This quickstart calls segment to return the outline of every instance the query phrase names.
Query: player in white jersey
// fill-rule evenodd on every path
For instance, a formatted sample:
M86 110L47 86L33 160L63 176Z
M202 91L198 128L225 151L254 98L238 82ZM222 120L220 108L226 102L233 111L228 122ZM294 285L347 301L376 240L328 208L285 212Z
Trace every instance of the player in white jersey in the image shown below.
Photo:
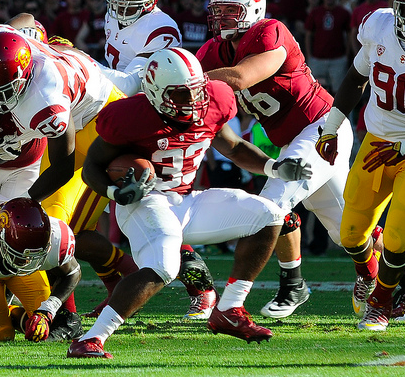
M362 319L357 328L378 331L385 330L391 315L392 305L392 294L404 272L405 266L405 236L402 228L402 221L405 215L405 207L403 199L405 171L405 98L404 94L405 60L405 0L394 0L392 9L380 9L364 18L359 28L358 39L362 46L355 58L352 65L335 98L332 110L317 144L317 148L322 157L332 164L336 156L337 137L336 131L361 97L365 84L369 82L371 89L371 95L365 111L366 135L349 174L344 193L345 205L341 227L341 242L354 261L357 275L353 296L353 307ZM387 216L384 233L384 249L378 262L370 235L391 198L391 205Z
M70 295L79 282L81 275L80 266L74 257L75 239L72 230L62 221L48 216L38 202L27 198L15 198L1 205L0 210L0 283L3 293L0 297L0 313L9 313L0 317L0 340L13 340L15 335L15 328L26 333L24 338L36 342L47 339L52 328L55 316L62 304ZM28 276L39 270L43 271L47 270L54 278L51 294L46 300L38 302L38 297L31 291L27 291L25 284L21 283L20 276ZM6 286L21 302L24 307L12 306L8 307L4 293ZM83 332L78 315L74 312L76 323L80 328L79 337ZM36 310L25 312L26 307L34 307Z
M157 0L131 1L125 1L107 0L107 11L105 23L106 42L105 47L105 57L109 65L114 70L105 70L104 72L118 88L129 96L137 93L140 89L141 78L138 74L142 71L148 57L154 52L164 48L181 46L182 38L176 22L156 6ZM128 3L127 8L122 4Z

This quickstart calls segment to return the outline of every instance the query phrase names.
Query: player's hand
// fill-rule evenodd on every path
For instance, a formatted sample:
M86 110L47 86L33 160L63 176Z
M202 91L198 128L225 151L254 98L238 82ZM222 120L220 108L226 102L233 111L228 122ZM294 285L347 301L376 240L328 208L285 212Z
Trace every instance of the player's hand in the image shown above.
M309 163L305 163L301 158L295 159L289 158L283 159L285 160L275 162L273 166L273 173L276 178L279 178L285 181L295 181L305 179L307 180L311 178L312 174L311 166Z
M376 147L367 154L363 160L364 163L363 170L367 170L369 172L373 171L382 165L389 166L393 166L397 164L401 161L405 159L405 155L401 153L401 142L395 142L383 141L379 142L371 142L370 145Z
M337 149L337 134L323 134L320 129L320 136L315 146L317 151L321 157L332 165L334 165L335 160L338 154Z
M139 180L136 180L134 174L135 172L133 168L130 168L125 176L122 188L118 189L114 192L114 198L117 203L121 205L127 205L140 200L150 192L155 187L157 178L156 177L156 173L152 179L148 181L150 174L150 169L146 168L143 172Z
M33 314L27 321L25 325L25 339L28 339L29 341L38 342L47 339L49 335L49 329L53 318L50 312L40 310L36 310Z

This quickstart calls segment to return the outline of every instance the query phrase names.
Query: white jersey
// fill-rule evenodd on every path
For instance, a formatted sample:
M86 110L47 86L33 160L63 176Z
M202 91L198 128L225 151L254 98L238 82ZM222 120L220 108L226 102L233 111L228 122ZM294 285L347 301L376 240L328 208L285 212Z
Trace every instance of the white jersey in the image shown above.
M62 221L58 219L53 217L49 217L50 222L51 226L51 248L46 259L40 269L44 271L52 269L56 267L61 266L69 262L73 258L75 249L75 238L73 232L67 224ZM7 275L0 273L0 278L12 276L11 274Z
M112 18L108 13L106 14L105 29L106 37L105 52L105 56L110 68L102 67L103 73L123 92L129 96L132 96L140 91L141 81L141 76L144 66L149 55L164 48L175 47L181 47L181 35L177 25L173 19L156 7L152 11L143 15L135 22L128 26L121 28L117 19Z
M107 13L105 23L106 42L105 47L105 57L109 65L109 67L123 72L136 56L140 54L149 54L165 48L174 47L181 47L181 34L175 21L169 16L156 7L151 12L143 15L134 23L126 27L120 28L118 20L113 18Z
M354 66L363 76L368 76L371 89L371 95L364 114L367 131L376 136L389 141L395 142L400 141L405 143L405 128L404 124L405 106L404 84L405 80L405 52L396 35L394 28L394 14L391 8L377 10L367 18L366 16L359 28L358 39L363 46L354 59Z
M4 138L0 144L0 148L9 142L20 142L24 144L35 138L55 138L65 133L71 115L77 131L81 130L90 120L94 118L106 103L113 87L112 82L105 77L93 59L72 50L62 53L47 45L27 37L20 33L27 40L32 52L33 65L33 78L23 94L19 99L17 106L10 112L16 127L14 134ZM15 29L2 25L0 29L6 28L18 33Z

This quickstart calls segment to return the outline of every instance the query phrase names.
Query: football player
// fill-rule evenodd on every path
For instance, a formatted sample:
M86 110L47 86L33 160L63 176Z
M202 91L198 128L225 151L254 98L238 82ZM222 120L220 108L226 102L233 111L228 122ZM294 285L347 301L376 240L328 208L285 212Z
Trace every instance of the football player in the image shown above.
M3 201L18 196L29 196L41 202L49 214L61 219L70 225L76 234L88 229L93 229L108 200L104 200L93 193L81 180L80 168L89 144L95 137L95 118L99 110L109 102L125 96L103 75L94 61L80 52L70 49L63 52L22 34L12 27L4 25L0 29L0 37L4 48L1 53L1 62L2 66L0 96L2 122L0 156L2 163L0 170L1 187L0 192ZM98 248L100 263L121 264L127 271L130 266L135 266L130 256L115 248L100 235L94 232L83 232L78 243L81 248L87 247L90 239L94 242L94 235L101 239L103 248ZM72 312L77 312L73 298L63 304ZM42 155L48 141L49 154L45 149L45 155L42 159L43 167L40 176L39 171ZM112 248L115 252L115 257L110 260ZM66 181L70 181L63 189L59 189ZM106 257L101 253L105 248L108 253ZM122 264L125 255L127 260Z
M105 32L106 36L105 57L110 69L101 67L105 75L121 90L129 96L137 93L140 89L141 78L144 65L148 57L154 52L163 48L180 47L182 42L182 37L175 21L157 7L157 0L124 1L112 0L107 0L107 12L105 20ZM194 252L190 245L181 245L182 264L179 277L185 286L189 295L191 304L184 318L189 319L207 319L216 303L217 293L213 285L213 280L208 268L202 258ZM96 265L98 250L94 248L83 249L78 246L77 255L78 259L92 260L92 264L96 271L107 287L110 295L121 278L120 274L114 269ZM108 296L103 302L96 306L87 316L96 317L108 301ZM95 255L90 255L92 249ZM84 250L85 255L80 251Z
M255 278L266 263L273 249L284 219L278 206L268 200L237 189L210 189L202 191L191 190L198 168L210 144L243 168L262 174L276 174L288 179L311 178L310 167L299 160L288 159L275 164L258 148L235 135L226 122L236 115L236 102L231 88L221 81L208 81L194 55L180 47L161 50L153 54L146 63L143 81L143 92L113 104L100 113L97 126L99 136L91 146L83 170L84 180L98 193L117 201L117 221L130 243L132 254L141 270L124 278L114 291L109 303L103 310L93 326L80 340L71 344L67 357L93 357L112 358L111 354L103 350L104 341L131 315L151 297L176 278L180 267L180 258L177 251L182 242L200 244L221 242L241 237L235 251L235 263L222 297L210 316L208 325L214 333L224 333L249 341L268 340L272 335L271 331L254 323L244 308L244 302ZM146 168L139 181L135 181L133 169L129 170L122 189L112 185L105 169L116 156L127 152L139 153L152 162L158 179L155 187L146 181L151 171ZM111 125L119 121L122 126L111 133ZM121 116L132 112L137 113L137 118Z
M48 339L50 332L56 324L56 314L60 309L63 303L71 294L79 282L81 275L80 267L74 256L75 239L72 231L65 223L58 219L49 217L39 203L31 199L25 198L16 198L2 204L0 208L0 284L3 292L0 296L0 341L13 340L15 336L15 328L24 332L26 339L36 342ZM38 271L46 271L54 278L51 282L52 288L49 297L43 299L41 286L37 290L27 290L25 283L30 280L21 280L20 277L28 277ZM21 301L23 307L13 306L8 307L5 295L5 286ZM79 316L75 313L70 313L70 323L76 322L75 337L80 337L83 333Z
M270 176L260 195L273 201L286 214L301 201L308 210L313 211L328 231L329 235L336 244L340 244L339 230L343 206L343 190L349 168L349 160L353 139L351 126L347 118L340 129L343 142L339 144L339 154L334 165L327 164L313 149L318 136L318 129L323 127L333 100L330 94L314 79L297 42L284 24L276 19L265 19L266 0L210 0L208 7L209 12L208 25L214 34L214 38L201 47L197 53L197 57L210 78L224 81L232 87L242 109L246 112L255 116L265 130L272 143L281 148L279 159L292 158L301 158L310 163L313 168L313 176L310 182L304 181L286 182L276 176ZM301 274L300 231L298 228L279 238L276 251L280 267L280 287L275 297L261 309L261 314L267 317L280 318L288 316L309 297L308 288Z
M367 132L349 174L344 193L345 205L342 218L341 235L342 244L354 262L357 275L353 296L353 306L362 318L358 325L359 329L382 331L387 328L392 308L392 294L405 270L405 238L402 226L402 219L405 214L405 208L402 200L405 159L405 109L403 85L405 53L405 2L401 0L393 0L393 9L389 8L379 9L364 18L358 32L358 40L362 45L336 95L331 112L316 146L319 153L329 164L334 165L339 145L346 142L340 132L342 123L346 122L347 117L359 100L366 84L370 84L371 92L364 116ZM386 220L384 234L384 248L378 262L369 234L377 223L390 199L391 203Z

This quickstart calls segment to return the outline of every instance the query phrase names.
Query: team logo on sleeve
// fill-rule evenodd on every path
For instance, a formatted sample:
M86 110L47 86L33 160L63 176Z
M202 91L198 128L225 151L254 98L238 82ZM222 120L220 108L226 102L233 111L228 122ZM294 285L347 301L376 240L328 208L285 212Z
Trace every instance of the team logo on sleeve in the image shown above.
M21 65L22 69L25 69L28 65L31 59L31 53L29 49L25 47L21 47L16 53L15 57L15 61L19 63Z

